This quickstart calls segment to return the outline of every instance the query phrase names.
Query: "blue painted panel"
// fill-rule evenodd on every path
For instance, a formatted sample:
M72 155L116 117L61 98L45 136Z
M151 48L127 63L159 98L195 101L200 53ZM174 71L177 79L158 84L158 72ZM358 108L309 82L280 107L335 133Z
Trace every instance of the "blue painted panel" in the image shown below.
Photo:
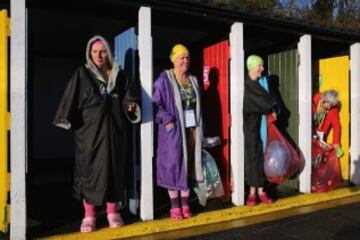
M134 27L132 27L125 31L115 37L115 57L116 61L120 64L122 68L126 70L127 74L133 78L133 79L137 79L138 72L137 55L137 38Z
M125 31L115 37L115 59L125 71L129 77L133 79L134 81L138 81L138 65L137 38L134 26ZM129 173L127 181L127 198L126 205L128 205L130 211L134 214L138 214L139 205L139 201L140 193L139 195L140 185L140 154L139 129L136 125L132 127L131 142L132 142L130 151L131 155L131 162L129 165Z

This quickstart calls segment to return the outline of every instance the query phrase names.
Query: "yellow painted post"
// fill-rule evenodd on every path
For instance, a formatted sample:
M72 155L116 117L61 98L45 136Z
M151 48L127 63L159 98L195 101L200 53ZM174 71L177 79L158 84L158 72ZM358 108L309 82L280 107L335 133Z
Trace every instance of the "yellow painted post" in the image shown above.
M339 98L341 105L340 113L341 129L341 144L344 151L344 155L343 155L340 160L342 177L345 181L349 179L349 164L350 160L349 155L349 143L350 139L349 130L350 123L349 104L350 95L349 82L350 82L349 75L349 64L350 64L348 56L342 56L340 57L336 57L324 59L319 60L319 87L321 92L322 92L328 89L333 89L337 90L339 94ZM332 130L329 135L328 142L331 143L332 141Z
M9 22L6 10L1 10L0 13L0 231L7 232L10 218L9 215L8 196L10 181L8 170L8 135L10 120L8 109L8 46L9 26Z

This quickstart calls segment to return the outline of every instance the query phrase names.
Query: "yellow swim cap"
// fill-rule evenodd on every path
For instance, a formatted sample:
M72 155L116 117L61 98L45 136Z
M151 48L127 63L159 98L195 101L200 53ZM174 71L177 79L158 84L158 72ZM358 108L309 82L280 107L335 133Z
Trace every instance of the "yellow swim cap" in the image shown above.
M181 44L176 44L172 49L170 54L170 58L171 62L173 62L174 64L174 62L178 56L182 54L186 53L190 54L189 53L188 49L183 45Z

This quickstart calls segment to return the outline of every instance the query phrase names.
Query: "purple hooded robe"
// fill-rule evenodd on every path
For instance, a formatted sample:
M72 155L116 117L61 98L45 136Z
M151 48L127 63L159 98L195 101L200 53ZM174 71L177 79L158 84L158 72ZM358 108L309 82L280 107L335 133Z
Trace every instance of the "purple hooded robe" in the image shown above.
M176 80L173 71L166 70L162 72L154 84L153 95L152 99L155 105L155 120L158 126L156 164L157 180L157 185L172 190L189 190L188 181L190 177L195 181L199 182L203 181L203 176L201 160L202 125L200 97L198 83L196 77L190 75L190 80L196 93L196 118L198 125L196 128L196 134L195 138L196 142L194 154L194 165L190 166L191 170L192 176L188 176L188 165L186 141L184 116L180 94ZM170 122L174 122L174 128L170 130L166 130L165 125Z

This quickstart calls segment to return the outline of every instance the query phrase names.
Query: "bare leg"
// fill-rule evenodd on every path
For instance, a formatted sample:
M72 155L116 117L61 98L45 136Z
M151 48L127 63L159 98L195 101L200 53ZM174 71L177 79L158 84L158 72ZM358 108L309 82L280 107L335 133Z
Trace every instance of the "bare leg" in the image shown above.
M256 193L256 187L250 187L250 195L255 195Z

